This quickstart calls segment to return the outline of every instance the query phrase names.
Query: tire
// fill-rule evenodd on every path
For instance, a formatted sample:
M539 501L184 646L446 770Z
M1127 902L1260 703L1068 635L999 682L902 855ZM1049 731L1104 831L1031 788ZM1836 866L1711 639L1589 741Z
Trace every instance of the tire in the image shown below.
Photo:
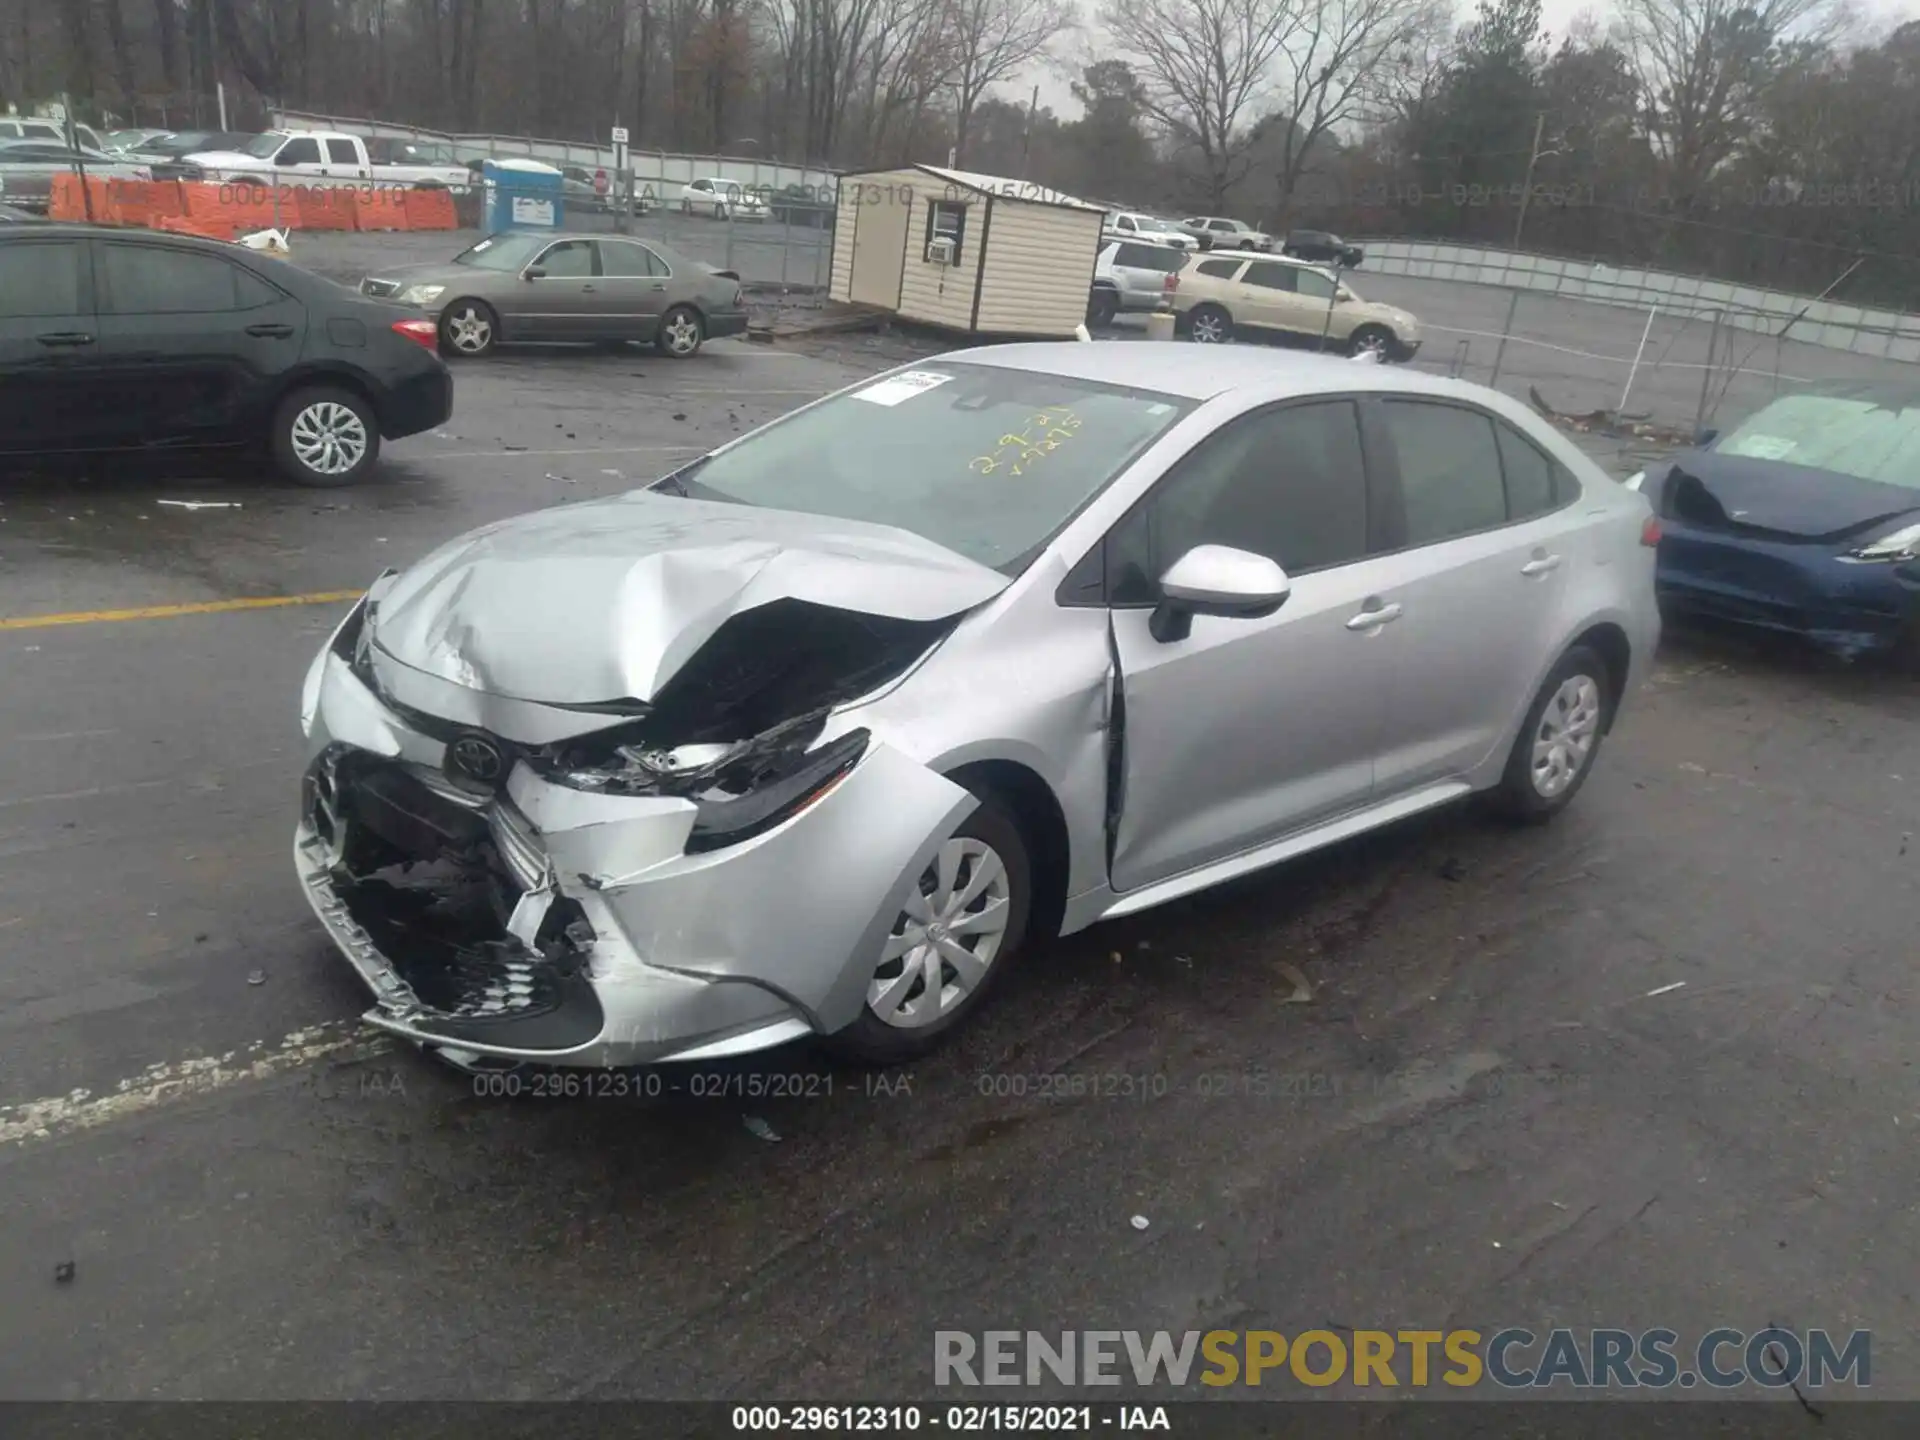
M484 358L492 353L498 341L499 319L493 308L478 299L464 298L450 303L442 312L439 324L441 350L443 354L466 359Z
M1398 349L1397 342L1392 332L1382 325L1369 324L1358 327L1349 337L1347 352L1351 357L1370 352L1376 353L1383 363L1393 358Z
M730 208L724 204L715 204L713 211L713 218L717 221L727 221L731 219Z
M1576 645L1563 656L1536 694L1518 734L1501 781L1490 797L1496 809L1508 818L1523 823L1544 823L1564 809L1583 786L1597 758L1615 699L1613 678L1602 656L1585 645ZM1585 746L1568 767L1567 745L1561 744L1557 764L1550 745L1571 730L1585 736Z
M1087 322L1090 328L1103 329L1112 325L1119 311L1119 297L1114 292L1103 289L1095 289L1091 294L1087 314Z
M687 359L698 353L705 339L704 322L698 311L689 306L679 305L671 308L662 316L655 345L662 354L671 359Z
M275 410L269 440L274 462L284 476L295 483L313 488L336 488L352 485L361 479L377 460L380 448L379 428L370 404L359 395L345 389L323 386L299 389L286 396Z
M1024 839L1015 823L991 798L985 798L943 845L935 861L917 881L922 897L941 894L939 871L951 852L956 863L956 889L963 895L969 882L979 877L981 864L999 861L999 875L960 915L991 909L1004 918L997 934L976 921L977 928L944 939L977 955L989 942L993 947L970 987L962 973L925 943L914 944L906 938L921 931L921 925L903 907L868 984L868 999L856 1021L827 1039L828 1048L862 1064L885 1065L901 1064L932 1052L974 1015L1002 974L1015 963L1026 936L1032 901L1031 863ZM942 998L929 1005L928 963L937 965Z
M690 217L693 213L693 206L691 201L683 198L681 205L681 211L683 215Z
M1204 304L1194 308L1189 314L1187 328L1191 339L1196 343L1211 344L1228 342L1232 339L1233 327L1230 315L1220 306L1213 304Z

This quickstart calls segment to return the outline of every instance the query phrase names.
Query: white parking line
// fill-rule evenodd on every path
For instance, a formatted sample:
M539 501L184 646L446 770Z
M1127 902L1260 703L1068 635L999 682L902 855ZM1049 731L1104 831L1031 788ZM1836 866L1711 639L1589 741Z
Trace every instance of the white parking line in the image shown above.
M111 1092L98 1095L84 1089L0 1108L0 1145L22 1145L90 1130L181 1101L219 1091L247 1081L264 1080L329 1058L360 1059L382 1054L393 1048L386 1038L370 1034L354 1021L325 1023L290 1033L277 1043L256 1041L243 1049L150 1065L137 1076L118 1082Z

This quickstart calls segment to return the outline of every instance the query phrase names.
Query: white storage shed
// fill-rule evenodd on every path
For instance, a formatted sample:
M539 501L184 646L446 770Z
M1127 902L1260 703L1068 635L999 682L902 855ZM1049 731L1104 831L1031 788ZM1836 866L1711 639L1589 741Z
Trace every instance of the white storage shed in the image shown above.
M907 320L972 335L1035 338L1069 338L1085 318L1105 213L1102 208L1032 183L927 165L840 176L829 291L829 299L885 309Z

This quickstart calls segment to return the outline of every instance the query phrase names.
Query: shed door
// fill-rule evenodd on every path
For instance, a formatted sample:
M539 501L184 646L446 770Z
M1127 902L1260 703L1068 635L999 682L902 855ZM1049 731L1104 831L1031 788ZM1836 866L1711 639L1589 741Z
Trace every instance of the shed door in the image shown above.
M912 193L895 185L869 187L859 198L851 266L849 297L855 303L894 307L899 303L908 225L912 214Z

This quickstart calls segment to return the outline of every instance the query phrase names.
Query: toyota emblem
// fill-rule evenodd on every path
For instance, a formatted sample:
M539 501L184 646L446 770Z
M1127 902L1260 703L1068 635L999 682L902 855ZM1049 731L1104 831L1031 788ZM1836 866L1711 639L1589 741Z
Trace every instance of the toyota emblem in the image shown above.
M486 785L494 785L500 781L506 771L506 759L499 745L487 736L469 734L454 741L448 751L448 767L465 778Z

